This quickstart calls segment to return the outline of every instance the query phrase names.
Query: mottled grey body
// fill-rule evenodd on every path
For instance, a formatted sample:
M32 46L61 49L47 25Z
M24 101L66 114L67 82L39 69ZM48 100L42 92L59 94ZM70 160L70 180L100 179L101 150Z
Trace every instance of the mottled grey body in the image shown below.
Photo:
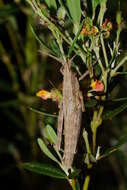
M60 149L62 136L62 129L64 124L64 149L63 162L64 166L67 170L71 167L76 149L79 135L80 131L82 115L82 111L84 111L84 106L82 92L81 94L79 83L77 78L70 68L71 66L71 62L68 62L64 64L63 75L63 98L60 107L58 121L57 144L57 148Z

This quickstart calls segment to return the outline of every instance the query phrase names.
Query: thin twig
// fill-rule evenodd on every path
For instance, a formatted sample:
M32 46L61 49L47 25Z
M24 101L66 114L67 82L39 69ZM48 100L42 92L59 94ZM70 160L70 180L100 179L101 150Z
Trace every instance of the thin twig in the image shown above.
M87 71L89 70L85 71L84 75L83 73L82 75L79 79L79 81L83 80L88 74L89 76L89 71Z

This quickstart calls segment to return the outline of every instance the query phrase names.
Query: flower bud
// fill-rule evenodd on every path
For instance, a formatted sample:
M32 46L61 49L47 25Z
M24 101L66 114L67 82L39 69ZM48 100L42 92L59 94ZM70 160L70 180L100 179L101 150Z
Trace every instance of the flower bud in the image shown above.
M46 100L51 98L51 92L49 92L45 90L41 89L43 90L38 91L36 94L36 96L40 97L44 100Z
M90 86L92 86L90 87L94 90L92 91L99 92L103 92L104 90L104 85L102 81L98 80L94 81L93 81Z

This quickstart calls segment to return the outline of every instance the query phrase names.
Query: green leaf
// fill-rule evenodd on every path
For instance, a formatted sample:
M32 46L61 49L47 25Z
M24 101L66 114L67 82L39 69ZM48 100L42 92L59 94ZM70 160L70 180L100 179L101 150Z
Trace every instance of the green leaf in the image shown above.
M59 164L59 162L55 157L50 151L44 143L42 139L38 138L37 141L40 147L44 154L54 161Z
M10 84L8 83L10 82L8 82L3 79L2 78L1 76L0 85L0 91L4 91L9 93L10 91L10 94L13 90Z
M105 112L104 111L102 118L103 116L103 120L111 119L112 118L119 114L127 108L127 101L125 102L117 108L110 110L109 110Z
M120 75L124 75L124 77L127 77L127 72L126 71L124 72L117 72L118 77Z
M119 26L121 23L122 18L121 17L121 12L119 10L116 15L116 21Z
M49 43L50 51L50 52L58 57L60 57L61 54L59 49L58 44L57 44L55 39L51 39Z
M64 0L58 0L60 5L62 5L60 6L64 8L69 19L72 21L72 19L66 6L64 2L62 1Z
M73 167L73 171L70 173L69 174L69 178L73 179L79 177L79 175L81 171L80 169L74 168Z
M81 9L80 0L68 0L66 1L67 7L71 16L73 20L73 23L77 25L81 24L80 23L81 15Z
M57 136L53 128L48 124L46 127L46 133L49 141L55 145L57 140Z
M77 41L80 34L80 32L82 28L84 21L85 20L83 20L76 35L73 40L72 46L71 46L69 50L68 57L70 56L74 48L75 44Z
M60 169L48 164L32 163L24 163L23 165L25 169L31 171L35 173L44 175L49 176L55 178L61 179L65 179L66 178L66 174L62 171Z
M117 109L120 105L121 107L121 102L122 104L125 103L127 101L127 97L123 97L121 98L112 99L101 101L97 101L98 103L99 104L104 106L105 107L104 116L106 113L107 112L110 110Z
M60 6L57 12L57 16L58 20L64 20L66 15L66 11L64 7L65 6Z
M110 101L117 102L122 102L127 100L127 97L123 97L121 98L113 99Z
M97 103L97 100L93 99L91 99L85 102L85 107L91 108L89 107L95 107Z
M78 179L75 179L75 184L76 190L80 190L80 185Z
M9 17L9 16L19 11L18 10L18 9L14 3L10 4L7 4L0 8L0 21L3 21L1 20Z
M99 160L110 155L119 150L119 148L123 145L127 143L127 136L125 135L126 136L122 136L118 141L116 144L117 145L112 146L114 147L109 148L105 151L104 151L102 155L98 158Z
M57 9L57 5L55 0L44 0L47 5L51 10L52 8L56 10Z
M14 110L13 112L8 108L7 110L7 106L5 110L4 108L2 111L4 115L4 117L2 118L1 116L1 119L5 118L8 118L8 121L14 125L14 126L18 126L19 128L23 129L24 125L24 121L19 117L21 116L17 114L17 110Z
M35 38L39 43L41 46L41 47L45 49L45 51L52 52L52 51L43 40L39 38L34 29L31 24L30 26L31 32L32 32Z
M6 108L5 107L7 108L8 107L18 107L19 103L19 101L17 100L9 100L1 102L0 103L0 108L2 107Z
M92 0L92 7L95 12L96 7L100 4L100 0Z
M43 111L38 110L34 108L30 107L29 109L34 112L36 113L44 116L57 118L59 116L51 114L50 114Z
M107 0L92 0L92 4L93 14L95 17L95 12L98 5L106 4Z

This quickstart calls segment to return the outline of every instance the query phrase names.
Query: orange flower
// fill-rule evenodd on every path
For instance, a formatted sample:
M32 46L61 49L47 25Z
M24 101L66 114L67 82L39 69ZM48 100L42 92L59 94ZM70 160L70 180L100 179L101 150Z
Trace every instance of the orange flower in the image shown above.
M99 32L98 28L95 26L91 26L93 27L88 28L85 26L84 26L81 31L81 35L82 34L86 36L93 35L94 36L98 34Z
M102 29L110 32L113 28L112 24L113 23L108 20L110 19L105 19L105 21L102 26Z
M86 27L83 27L81 31L81 35L82 34L86 36L90 35L89 34L89 33Z
M95 26L93 26L91 30L91 34L93 35L97 35L99 32L98 28Z
M103 92L104 90L104 85L102 81L96 80L97 81L93 81L90 86L91 86L94 91L99 92Z
M36 96L40 97L44 100L46 100L51 98L51 92L49 92L45 90L41 89L43 90L38 91L36 94Z

